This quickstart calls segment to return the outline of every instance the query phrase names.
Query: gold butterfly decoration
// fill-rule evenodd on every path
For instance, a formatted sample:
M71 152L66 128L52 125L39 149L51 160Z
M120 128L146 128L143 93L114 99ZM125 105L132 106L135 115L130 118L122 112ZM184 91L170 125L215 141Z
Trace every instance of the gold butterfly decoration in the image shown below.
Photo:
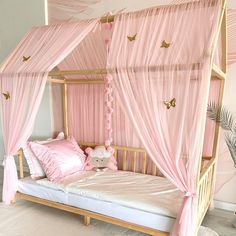
M10 99L10 93L7 91L6 93L2 93L4 96L6 100Z
M161 48L169 48L170 44L171 43L168 43L164 40L163 39L161 46Z
M174 98L169 101L164 101L163 103L166 105L167 109L171 109L169 108L177 106L176 105L176 99Z
M134 41L136 39L137 33L135 35L131 36L127 36L127 37L129 40L130 41Z
M24 62L29 60L31 56L25 57L27 56L23 56L22 62L23 61Z

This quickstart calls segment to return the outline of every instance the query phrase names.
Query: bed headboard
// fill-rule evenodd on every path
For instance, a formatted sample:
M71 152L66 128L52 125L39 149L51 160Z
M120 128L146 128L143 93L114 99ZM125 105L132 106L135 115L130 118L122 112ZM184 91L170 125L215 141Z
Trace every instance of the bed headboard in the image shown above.
M118 169L120 170L129 171L146 174L156 175L158 174L158 170L155 164L148 158L146 150L142 148L136 148L132 147L120 146L112 145L115 151L114 155L118 163ZM90 147L94 147L98 145L99 144L84 142L79 142L79 145L83 148Z
M151 159L149 158L145 149L141 148L122 146L112 145L115 151L114 155L117 161L119 170L130 171L138 173L148 174L156 176L157 175L162 175L161 173ZM22 178L24 177L23 166L23 159L24 155L22 149L20 149L17 154L18 158L19 177ZM85 142L78 142L80 146L84 149L88 147L92 147L92 148L100 144ZM204 169L205 164L209 162L210 161L212 157L203 157L202 159L202 163L201 170Z
M146 174L155 175L159 174L158 170L156 166L147 155L147 152L142 148L129 147L112 145L115 151L114 155L118 163L118 169L120 170L129 171ZM24 157L22 149L20 149L17 154L18 158L19 173L19 177L22 178L24 177L23 166L23 157ZM85 142L78 142L80 146L84 149L88 147L94 147L98 145L100 144L98 144Z

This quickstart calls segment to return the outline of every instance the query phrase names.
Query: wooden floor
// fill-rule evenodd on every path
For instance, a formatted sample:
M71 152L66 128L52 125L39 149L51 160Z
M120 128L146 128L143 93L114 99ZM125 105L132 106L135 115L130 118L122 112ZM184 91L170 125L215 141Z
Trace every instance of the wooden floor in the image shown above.
M236 236L236 228L233 227L232 223L233 219L236 223L236 216L234 216L233 212L226 211L218 209L216 209L211 211L206 215L206 216L204 220L203 225L209 227L214 230L221 236ZM3 169L4 168L0 167L0 200L1 202L2 191L3 173Z

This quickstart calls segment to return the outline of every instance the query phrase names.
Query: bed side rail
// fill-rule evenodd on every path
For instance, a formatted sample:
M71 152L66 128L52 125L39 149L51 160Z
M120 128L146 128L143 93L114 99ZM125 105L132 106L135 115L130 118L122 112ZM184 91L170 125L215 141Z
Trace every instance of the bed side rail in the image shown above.
M212 189L214 176L214 172L215 168L216 160L215 158L212 158L201 171L199 180L198 185L198 193L199 199L198 197L197 218L197 227L201 227L200 226L209 207L211 203L212 197Z

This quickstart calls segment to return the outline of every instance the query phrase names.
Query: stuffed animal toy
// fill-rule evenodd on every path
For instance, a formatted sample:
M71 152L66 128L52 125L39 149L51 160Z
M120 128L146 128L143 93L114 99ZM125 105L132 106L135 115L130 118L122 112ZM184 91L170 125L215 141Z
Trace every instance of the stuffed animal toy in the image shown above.
M86 163L85 170L89 170L102 171L107 170L105 169L117 170L117 163L113 155L114 153L114 149L111 147L106 148L105 146L97 146L93 149L89 147L85 151L88 155Z

